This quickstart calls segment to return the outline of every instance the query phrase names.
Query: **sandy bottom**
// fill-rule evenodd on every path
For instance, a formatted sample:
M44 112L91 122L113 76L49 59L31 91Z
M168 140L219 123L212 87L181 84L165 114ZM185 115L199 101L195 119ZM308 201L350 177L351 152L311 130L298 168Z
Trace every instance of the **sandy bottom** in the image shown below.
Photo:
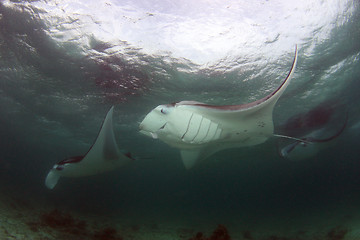
M197 240L226 240L230 239L243 240L360 240L360 215L359 206L352 206L348 204L329 206L323 209L313 210L309 212L292 212L276 213L276 216L270 215L238 213L231 216L209 215L193 215L185 214L182 210L166 209L154 212L140 212L131 211L120 214L115 212L106 214L96 213L89 214L62 207L54 206L43 200L25 199L17 194L12 193L7 189L0 189L0 239L5 240L9 239L44 240L82 239L87 240ZM222 232L216 236L212 233L219 227L220 223L222 227ZM228 231L229 236L223 231Z

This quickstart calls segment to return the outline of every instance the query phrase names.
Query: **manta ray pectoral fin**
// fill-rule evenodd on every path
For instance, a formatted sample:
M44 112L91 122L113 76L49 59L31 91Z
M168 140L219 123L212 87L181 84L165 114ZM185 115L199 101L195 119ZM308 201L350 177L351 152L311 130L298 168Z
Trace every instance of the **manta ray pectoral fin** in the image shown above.
M100 131L97 138L95 142L89 151L87 155L94 154L99 156L96 156L105 160L110 159L117 159L119 155L119 151L117 145L114 134L113 125L113 111L114 107L112 106L108 112L105 118Z
M186 169L190 169L195 165L196 165L200 158L201 152L202 151L196 150L180 150L182 160L184 165Z
M93 161L93 164L100 164L99 161L103 161L114 160L118 159L121 154L118 148L115 138L113 127L113 111L114 107L112 106L108 112L104 120L98 135L95 142L86 154L82 162L84 163L91 164Z
M45 184L47 188L52 189L55 187L60 177L59 173L56 171L57 170L51 169L48 174L45 181Z

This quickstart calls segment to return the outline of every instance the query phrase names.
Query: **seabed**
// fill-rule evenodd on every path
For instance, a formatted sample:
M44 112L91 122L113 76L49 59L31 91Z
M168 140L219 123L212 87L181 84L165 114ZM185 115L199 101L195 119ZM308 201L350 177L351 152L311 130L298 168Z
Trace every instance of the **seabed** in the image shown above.
M225 240L238 240L360 240L360 212L358 207L345 202L335 206L327 206L322 209L299 212L281 212L263 215L259 213L252 214L245 212L240 216L222 216L200 215L186 216L182 209L164 209L163 212L159 211L136 212L132 211L121 213L96 213L95 209L92 215L63 206L55 206L44 198L17 193L10 187L0 187L0 239L5 240L15 239L20 240L65 240L69 239L100 240ZM30 197L24 200L24 196Z

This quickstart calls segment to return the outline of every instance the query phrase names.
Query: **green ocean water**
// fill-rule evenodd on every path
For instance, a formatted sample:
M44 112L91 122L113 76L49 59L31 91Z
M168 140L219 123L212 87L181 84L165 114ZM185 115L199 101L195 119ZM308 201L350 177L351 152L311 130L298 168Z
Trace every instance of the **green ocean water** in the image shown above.
M358 1L336 1L304 6L299 3L288 9L289 5L281 2L233 3L224 6L219 1L208 5L200 1L187 11L188 2L174 4L164 1L153 5L150 1L98 3L79 3L35 1L0 1L0 184L7 190L5 194L22 198L38 207L54 208L94 218L114 220L114 225L129 224L158 228L175 229L173 234L181 239L178 228L186 227L188 236L200 230L209 232L219 224L227 226L235 239L248 239L243 231L250 230L254 239L267 239L272 231L285 235L305 230L295 239L315 239L313 232L325 232L317 239L333 239L325 234L333 228L346 229L348 239L358 239L360 215L360 161L359 156L360 118L359 97L360 12ZM158 140L151 139L139 133L138 125L148 112L158 105L186 100L193 100L218 105L247 103L261 98L272 92L286 76L292 62L295 43L299 49L298 64L292 82L275 107L273 115L276 133L292 116L310 111L321 103L328 107L336 106L332 120L323 133L323 138L332 135L343 123L345 111L348 115L346 127L339 137L320 147L314 156L296 162L278 156L278 138L271 138L263 144L251 147L225 150L217 153L192 170L185 170L178 150ZM140 159L110 173L82 178L61 178L55 189L49 191L44 184L46 174L55 163L68 157L85 154L94 141L108 109L114 105L114 129L119 148L127 150ZM297 126L298 135L308 130ZM316 13L311 7L325 10ZM303 22L293 20L304 17ZM259 13L268 12L268 16Z

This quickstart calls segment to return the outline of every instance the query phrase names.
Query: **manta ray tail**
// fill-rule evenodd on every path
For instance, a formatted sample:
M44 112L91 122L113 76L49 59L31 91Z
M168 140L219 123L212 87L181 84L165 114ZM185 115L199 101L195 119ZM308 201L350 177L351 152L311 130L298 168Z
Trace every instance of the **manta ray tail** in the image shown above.
M48 174L45 181L45 184L47 188L52 189L55 187L60 177L60 175L57 171L52 169Z
M307 141L309 140L293 137L284 135L274 134L272 135L275 137L277 137L287 139L294 140L298 142L301 142L309 144L313 142L311 141Z

